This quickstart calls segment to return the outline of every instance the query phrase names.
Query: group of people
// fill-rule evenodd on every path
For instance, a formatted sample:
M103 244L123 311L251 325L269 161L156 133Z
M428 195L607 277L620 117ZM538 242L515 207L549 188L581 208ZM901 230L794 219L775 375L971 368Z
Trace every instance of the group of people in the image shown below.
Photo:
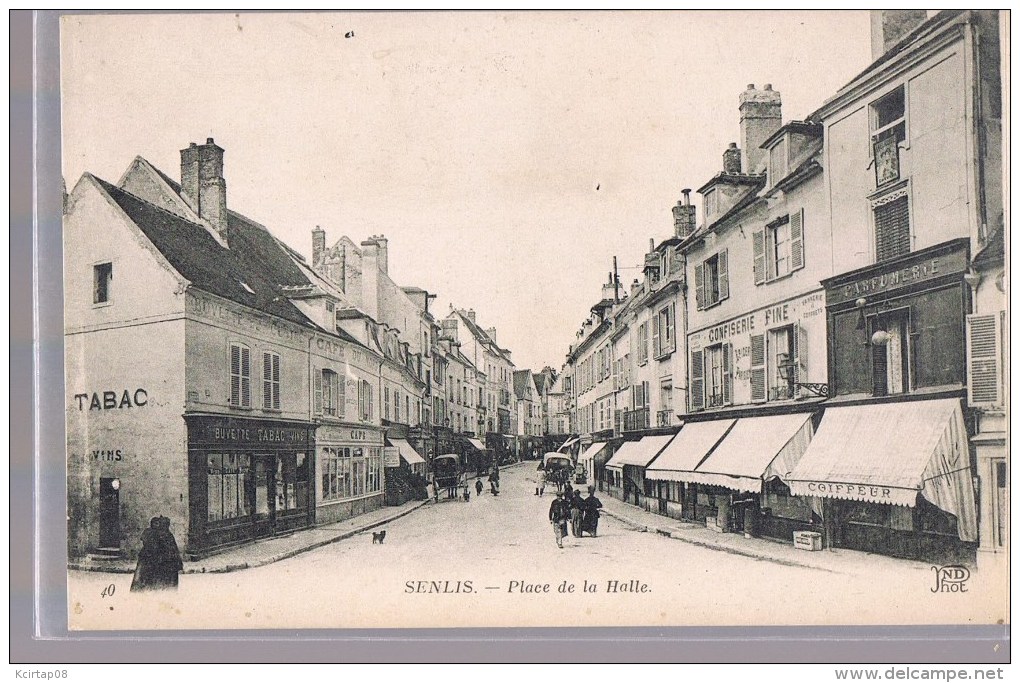
M142 549L139 553L138 561L131 585L130 590L134 592L154 590L178 589L179 574L183 569L182 557L175 539L170 529L170 518L158 516L151 519L149 528L144 530L141 536Z
M595 486L588 486L588 497L583 498L580 492L567 485L564 490L557 492L556 499L552 502L549 512L549 518L554 530L557 546L563 549L563 539L567 534L567 526L569 521L572 536L581 538L586 531L593 537L597 536L597 529L602 503L595 495Z
M493 496L498 496L499 492L499 471L498 466L494 466L490 472L488 479L490 487L490 491ZM476 480L475 485L476 496L480 496L484 490L484 486L481 479L481 474L479 474ZM466 502L470 497L470 489L465 484L463 495Z

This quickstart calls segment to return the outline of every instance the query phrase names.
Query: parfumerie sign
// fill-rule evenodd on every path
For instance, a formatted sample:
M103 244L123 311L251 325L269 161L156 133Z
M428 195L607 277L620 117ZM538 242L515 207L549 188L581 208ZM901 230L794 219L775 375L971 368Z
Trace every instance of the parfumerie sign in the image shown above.
M827 304L830 305L881 294L950 275L963 273L967 268L966 246L956 250L928 257L913 263L902 264L892 269L880 270L876 268L869 269L870 273L848 280L840 278L827 291Z

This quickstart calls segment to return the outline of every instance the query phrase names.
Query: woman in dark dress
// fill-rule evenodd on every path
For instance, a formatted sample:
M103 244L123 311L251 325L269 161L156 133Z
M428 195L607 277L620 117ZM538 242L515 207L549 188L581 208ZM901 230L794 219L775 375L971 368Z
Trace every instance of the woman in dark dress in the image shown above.
M150 519L150 527L141 534L142 549L139 554L138 562L131 586L131 591L163 590L169 589L176 590L179 583L179 572L184 569L180 552L170 528L170 518L160 516Z

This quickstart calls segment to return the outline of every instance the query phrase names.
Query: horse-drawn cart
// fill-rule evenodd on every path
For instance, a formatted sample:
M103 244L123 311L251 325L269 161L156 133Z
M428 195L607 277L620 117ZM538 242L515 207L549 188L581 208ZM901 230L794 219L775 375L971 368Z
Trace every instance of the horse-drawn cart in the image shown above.
M461 463L461 457L457 454L446 454L437 456L433 460L432 479L434 500L438 503L441 498L441 491L445 491L445 500L460 499L460 490L464 483L464 475Z

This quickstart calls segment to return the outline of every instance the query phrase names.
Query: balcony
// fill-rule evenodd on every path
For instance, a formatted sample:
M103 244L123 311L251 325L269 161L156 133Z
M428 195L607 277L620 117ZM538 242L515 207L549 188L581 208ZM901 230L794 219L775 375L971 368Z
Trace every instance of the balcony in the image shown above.
M671 409L657 411L657 415L656 426L661 427L671 426L673 419L673 412Z
M650 408L642 408L623 412L623 431L633 431L647 429L650 427Z

